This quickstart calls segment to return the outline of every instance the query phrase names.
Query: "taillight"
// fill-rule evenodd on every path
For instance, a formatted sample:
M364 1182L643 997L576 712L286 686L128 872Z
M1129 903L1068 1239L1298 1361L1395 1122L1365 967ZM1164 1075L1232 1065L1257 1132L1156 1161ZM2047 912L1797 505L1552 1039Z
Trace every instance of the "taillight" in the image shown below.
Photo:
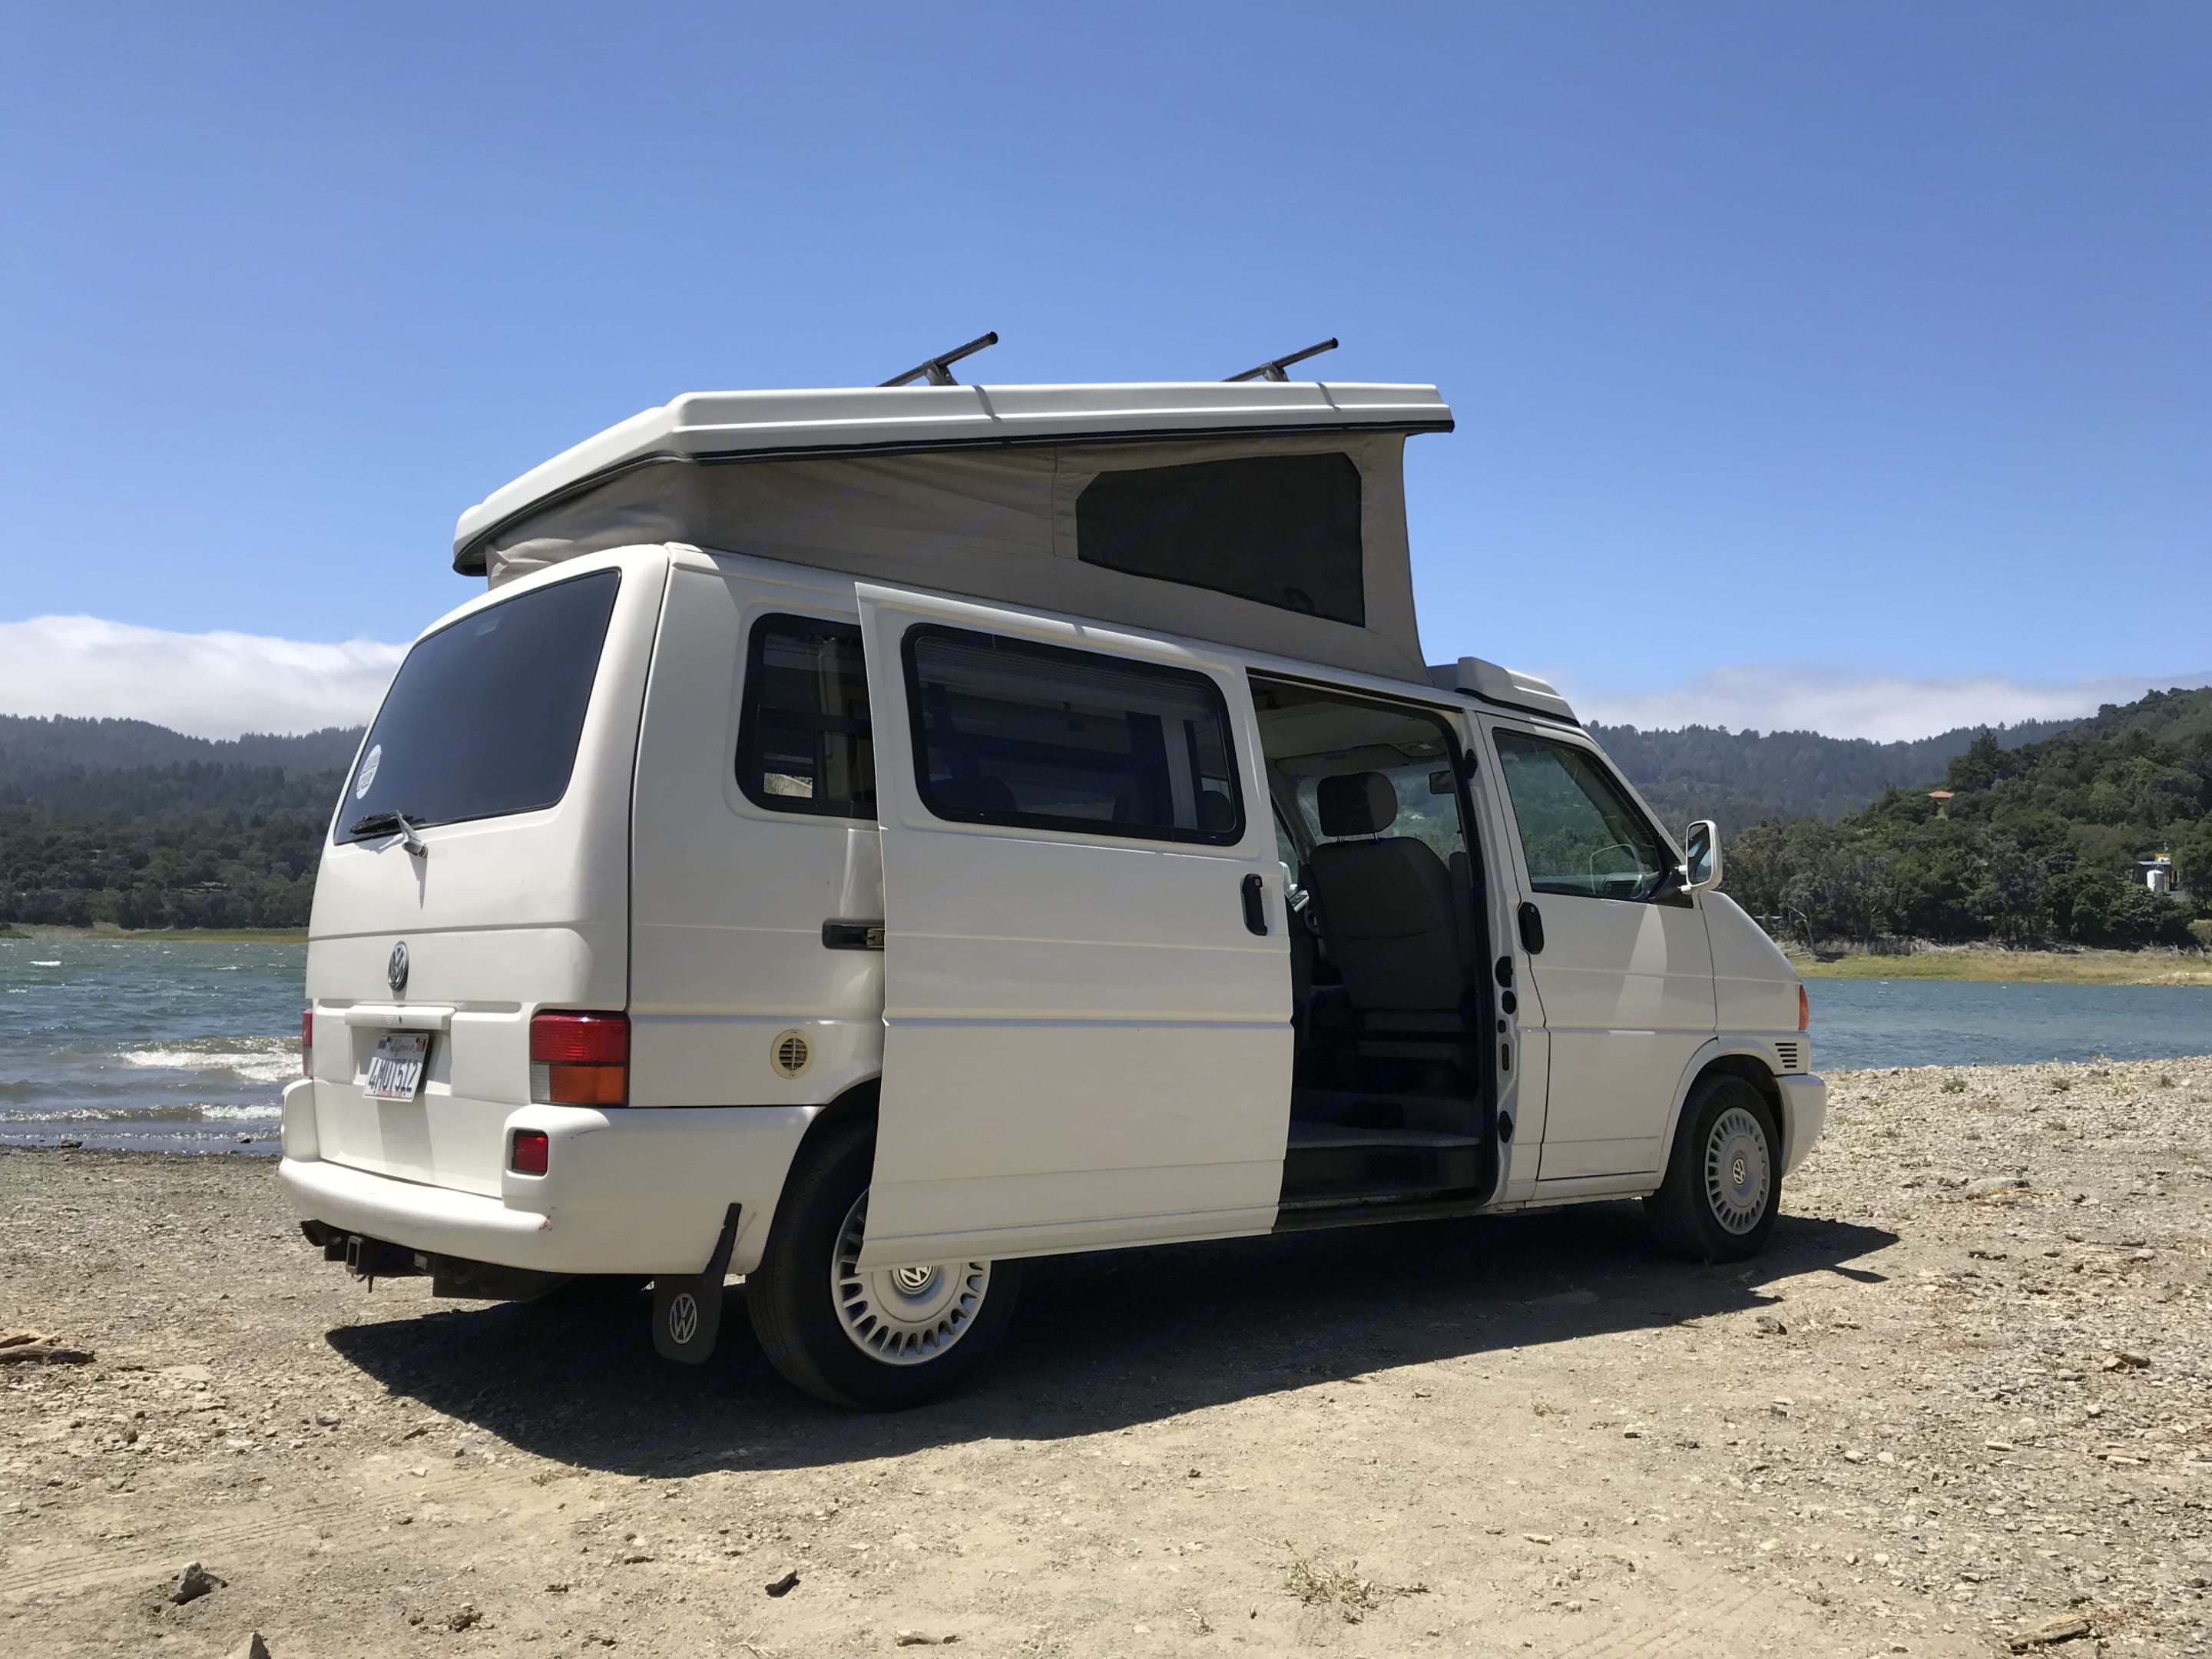
M1809 1003L1807 990L1802 981L1798 988L1799 1016L1798 1029L1802 1033L1809 1030Z
M532 1102L560 1105L621 1106L626 1104L629 1030L626 1014L550 1012L534 1015L530 1030L531 1092Z
M541 1176L548 1172L550 1140L544 1131L517 1130L513 1137L510 1163L510 1170L519 1174Z
M313 1074L313 1008L310 1006L303 1010L301 1021L301 1076L312 1078Z

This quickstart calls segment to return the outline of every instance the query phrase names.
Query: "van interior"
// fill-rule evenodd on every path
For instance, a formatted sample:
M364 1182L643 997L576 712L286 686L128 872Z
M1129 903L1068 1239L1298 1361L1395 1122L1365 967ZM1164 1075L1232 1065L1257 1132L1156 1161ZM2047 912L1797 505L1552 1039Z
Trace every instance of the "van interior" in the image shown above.
M1390 1207L1487 1195L1497 1170L1488 949L1459 746L1447 723L1424 709L1256 675L1253 685L1280 857L1287 871L1296 1054L1291 1117L1282 1195L1285 1222L1349 1206Z

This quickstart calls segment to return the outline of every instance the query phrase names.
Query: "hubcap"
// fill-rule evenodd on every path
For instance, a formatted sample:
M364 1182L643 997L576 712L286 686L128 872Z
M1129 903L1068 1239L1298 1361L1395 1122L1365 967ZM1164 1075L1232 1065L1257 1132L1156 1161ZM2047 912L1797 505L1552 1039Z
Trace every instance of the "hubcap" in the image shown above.
M920 1364L941 1356L965 1335L983 1303L989 1284L991 1263L976 1261L862 1271L856 1265L865 1235L868 1196L864 1191L853 1205L840 1228L830 1268L832 1303L845 1335L868 1357L892 1365Z
M1765 1135L1754 1117L1745 1109L1735 1106L1722 1113L1710 1135L1705 1162L1705 1186L1711 1208L1717 1221L1729 1234L1741 1236L1755 1228L1766 1210L1771 1188L1771 1159Z

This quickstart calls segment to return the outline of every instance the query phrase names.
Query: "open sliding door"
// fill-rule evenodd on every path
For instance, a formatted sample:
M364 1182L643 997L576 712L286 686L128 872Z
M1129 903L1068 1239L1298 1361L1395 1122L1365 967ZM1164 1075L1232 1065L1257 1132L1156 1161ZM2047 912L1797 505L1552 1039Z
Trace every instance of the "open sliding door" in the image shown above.
M1249 693L1240 663L1192 647L1002 608L858 584L872 708L886 911L884 1069L863 1267L1265 1232L1273 1223L1286 1139L1293 1045L1284 895Z

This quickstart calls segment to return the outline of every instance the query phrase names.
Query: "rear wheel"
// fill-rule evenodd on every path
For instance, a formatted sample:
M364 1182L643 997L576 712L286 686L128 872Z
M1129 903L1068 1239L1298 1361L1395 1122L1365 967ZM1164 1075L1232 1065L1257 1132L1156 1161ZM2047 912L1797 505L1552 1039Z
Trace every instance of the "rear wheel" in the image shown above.
M1663 1249L1692 1260L1739 1261L1754 1255L1764 1247L1778 1215L1781 1181L1780 1145L1772 1109L1757 1088L1739 1076L1716 1073L1699 1080L1685 1103L1663 1186L1644 1201L1656 1240Z
M766 1253L746 1282L749 1312L763 1349L778 1370L798 1388L832 1403L864 1409L901 1409L940 1397L968 1380L1003 1334L1018 1291L1019 1263L963 1259L917 1267L862 1270L856 1262L865 1235L875 1145L867 1125L857 1123L831 1131L808 1155L787 1183Z

